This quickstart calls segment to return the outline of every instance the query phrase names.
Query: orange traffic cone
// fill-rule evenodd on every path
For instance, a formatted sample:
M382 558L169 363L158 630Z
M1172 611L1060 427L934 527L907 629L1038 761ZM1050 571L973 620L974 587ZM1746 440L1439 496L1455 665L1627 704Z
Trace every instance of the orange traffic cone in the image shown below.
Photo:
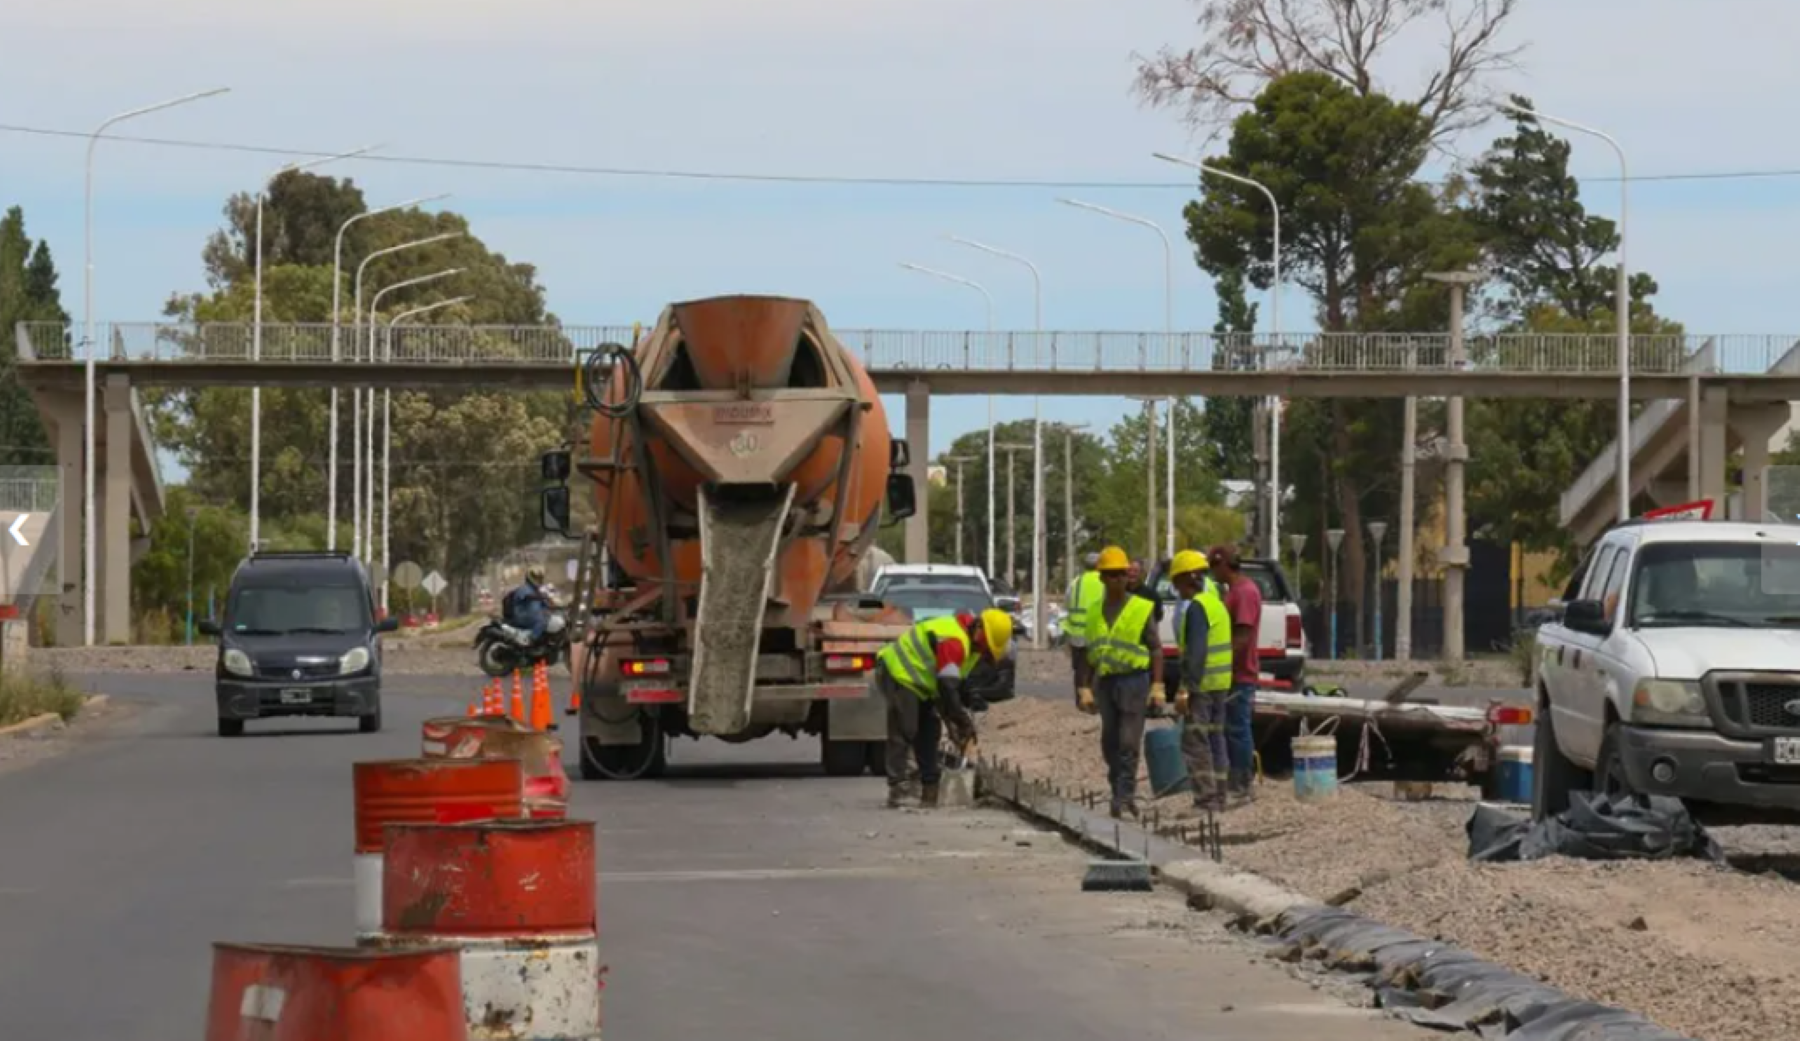
M578 715L581 704L581 697L580 684L578 680L572 684L568 706L565 710L565 714L571 716Z
M513 674L513 679L510 716L517 722L525 723L527 719L525 697L522 682L522 676L520 671L516 670Z
M505 697L502 679L493 676L488 682L483 692L482 715L505 715Z
M546 666L541 660L534 664L532 681L530 727L535 731L545 731L552 728L552 706Z

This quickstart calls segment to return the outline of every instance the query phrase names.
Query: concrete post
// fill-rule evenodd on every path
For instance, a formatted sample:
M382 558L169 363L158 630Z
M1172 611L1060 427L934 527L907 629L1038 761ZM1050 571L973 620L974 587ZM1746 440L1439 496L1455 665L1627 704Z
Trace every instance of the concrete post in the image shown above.
M1695 375L1689 378L1687 405L1687 501L1692 502L1702 499L1701 435L1701 394L1699 377Z
M130 629L130 524L132 493L131 453L134 417L128 376L114 372L106 377L104 392L105 445L102 471L104 478L104 501L101 508L100 583L102 625L101 640L105 643L130 643L132 635Z
M1398 526L1397 597L1395 625L1395 660L1401 662L1411 661L1412 608L1415 526L1415 481L1417 426L1417 399L1409 396L1404 400L1401 467L1401 483ZM1416 352L1408 350L1408 368L1416 361Z
M916 491L916 513L905 521L904 546L905 563L920 564L929 563L929 454L930 400L929 385L921 381L914 381L908 385L906 393L906 437L910 454L909 468Z
M58 515L58 572L60 588L55 619L55 639L58 646L81 646L84 638L83 554L85 527L82 509L84 431L80 403L74 402L57 410L51 419L60 481Z
M1146 480L1147 506L1146 518L1145 567L1152 567L1156 559L1157 531L1156 459L1157 455L1157 425L1154 399L1146 398L1143 403L1147 442L1146 467Z
M1712 499L1715 503L1714 517L1724 519L1725 509L1727 445L1728 391L1724 386L1704 386L1700 393L1699 451L1700 461L1700 499Z
M1792 417L1791 404L1781 403L1772 405L1740 406L1730 411L1729 423L1740 435L1744 446L1743 480L1744 519L1753 522L1767 521L1767 472L1770 454L1769 442Z
M1460 396L1447 400L1446 444L1446 544L1440 555L1440 563L1445 569L1443 659L1458 663L1465 658L1464 635L1464 591L1469 555L1466 543L1465 470L1468 452L1464 437L1464 401ZM1449 364L1454 370L1461 371L1467 367L1464 333L1464 299L1467 286L1480 277L1470 272L1428 273L1428 279L1450 285Z

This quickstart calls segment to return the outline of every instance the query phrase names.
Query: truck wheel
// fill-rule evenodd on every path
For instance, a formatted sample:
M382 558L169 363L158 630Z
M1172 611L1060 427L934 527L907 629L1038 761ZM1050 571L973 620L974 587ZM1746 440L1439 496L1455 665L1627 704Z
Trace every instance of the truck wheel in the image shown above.
M1619 752L1618 722L1608 723L1605 730L1594 773L1594 788L1597 794L1607 797L1628 796L1634 793L1623 767Z
M596 738L581 739L580 774L584 780L651 779L664 775L667 765L666 742L660 734L646 736L649 740L626 746L603 746Z
M1540 702L1536 722L1533 751L1532 819L1539 820L1554 816L1569 809L1571 792L1586 787L1585 772L1564 756L1556 741L1553 721L1547 704Z
M864 743L865 756L868 772L873 776L886 778L887 774L886 753L886 741L870 741Z
M217 723L217 731L220 737L235 737L242 736L245 731L245 721L241 719L235 719L219 717Z
M866 742L856 741L832 741L827 734L820 736L822 766L827 776L836 777L855 777L863 775L866 765Z

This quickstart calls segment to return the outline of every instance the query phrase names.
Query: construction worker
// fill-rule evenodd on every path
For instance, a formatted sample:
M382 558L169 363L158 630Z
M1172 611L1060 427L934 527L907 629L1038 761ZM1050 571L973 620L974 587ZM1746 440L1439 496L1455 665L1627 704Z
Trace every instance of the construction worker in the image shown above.
M1225 722L1229 764L1228 793L1234 800L1248 801L1254 797L1255 751L1253 727L1255 702L1260 676L1258 640L1263 604L1260 590L1255 581L1242 573L1238 549L1229 545L1218 545L1209 552L1210 571L1216 576L1222 600L1232 621L1233 671Z
M1187 608L1178 615L1177 631L1182 685L1175 699L1176 714L1184 719L1180 746L1190 774L1196 808L1214 813L1225 808L1228 773L1228 755L1224 729L1233 663L1232 623L1215 583L1209 581L1207 555L1188 549L1176 554L1170 566L1171 583Z
M1152 663L1161 664L1162 654L1152 601L1133 593L1129 587L1130 562L1121 548L1107 546L1096 563L1105 589L1100 603L1088 610L1086 639L1086 669L1076 697L1079 709L1101 716L1101 746L1109 777L1112 817L1137 816L1135 799L1137 775L1146 718L1151 707L1164 704L1164 684L1152 674Z
M984 656L996 664L1006 659L1014 632L1011 615L996 609L986 609L977 616L966 613L923 620L879 652L872 680L888 707L886 758L890 807L900 807L910 787L910 758L916 759L921 807L938 805L941 768L939 745L943 727L948 724L952 739L966 758L977 754L975 723L962 700L961 685Z
M1099 559L1099 553L1089 553L1085 559L1085 570L1070 584L1065 601L1067 610L1062 629L1069 644L1073 680L1078 693L1083 685L1082 678L1084 673L1087 617L1091 606L1099 604L1104 595L1104 587L1096 567Z

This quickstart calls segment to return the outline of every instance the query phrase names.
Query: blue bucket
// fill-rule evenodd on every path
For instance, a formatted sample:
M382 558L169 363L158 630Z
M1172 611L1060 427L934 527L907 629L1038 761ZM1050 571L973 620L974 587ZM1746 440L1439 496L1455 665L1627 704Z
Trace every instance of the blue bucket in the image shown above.
M1146 734L1144 742L1145 754L1153 797L1159 797L1189 789L1191 783L1180 748L1181 727L1177 726L1151 728Z
M1499 751L1498 774L1498 790L1500 800L1511 803L1526 804L1532 801L1533 778L1533 749L1529 746L1505 746Z
M1292 738L1293 778L1296 798L1301 801L1321 800L1334 796L1338 789L1337 758L1337 739L1335 734L1314 734Z

